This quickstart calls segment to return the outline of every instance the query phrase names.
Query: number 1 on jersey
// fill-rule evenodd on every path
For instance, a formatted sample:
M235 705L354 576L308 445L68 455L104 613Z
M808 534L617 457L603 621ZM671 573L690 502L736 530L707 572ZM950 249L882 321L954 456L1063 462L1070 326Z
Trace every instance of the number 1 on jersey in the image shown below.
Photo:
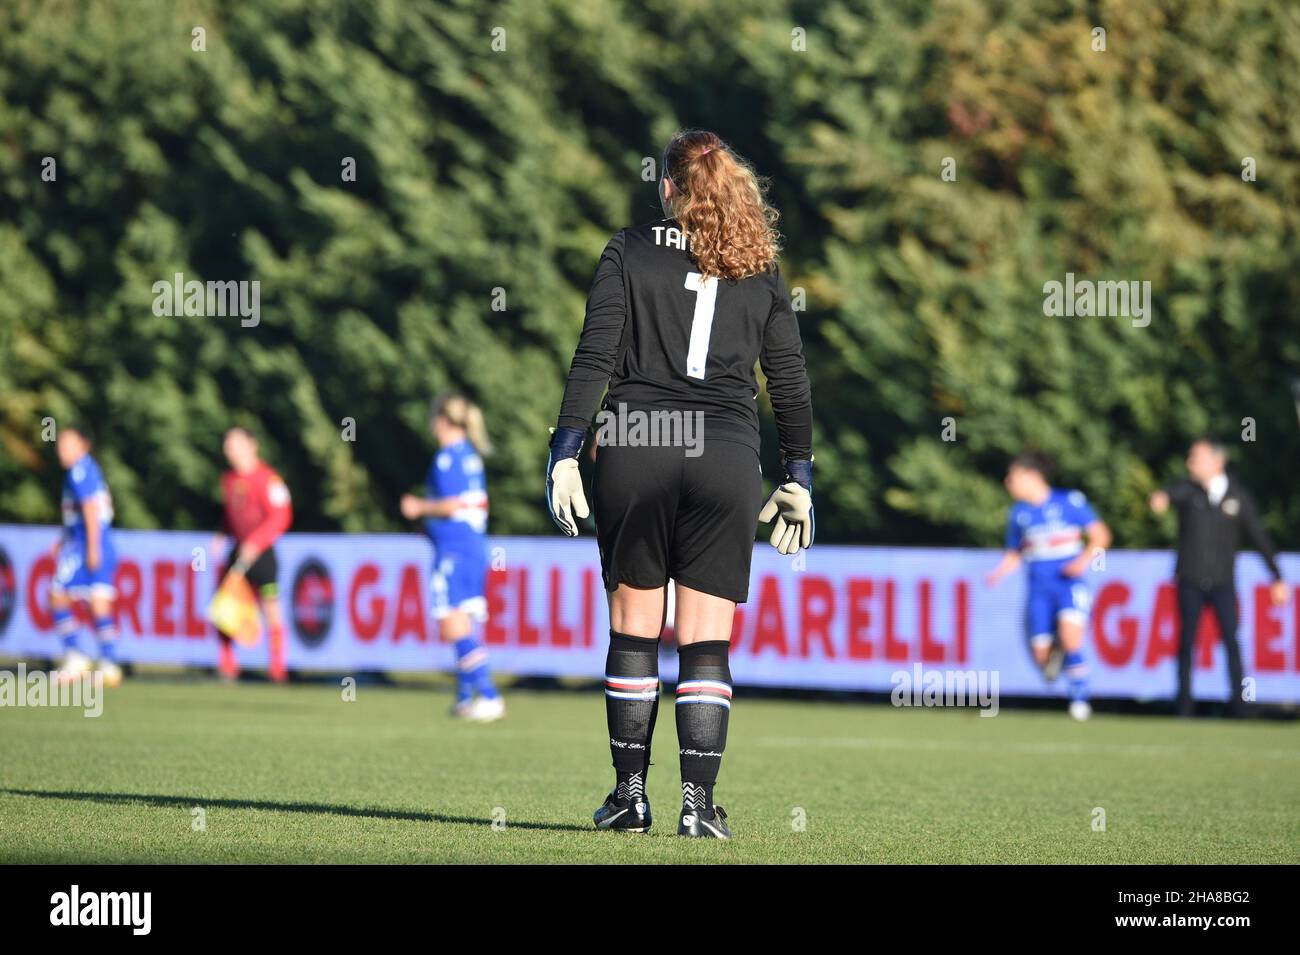
M700 272L687 272L684 288L697 292L692 323L687 359L687 377L704 379L719 282L714 276L704 280Z

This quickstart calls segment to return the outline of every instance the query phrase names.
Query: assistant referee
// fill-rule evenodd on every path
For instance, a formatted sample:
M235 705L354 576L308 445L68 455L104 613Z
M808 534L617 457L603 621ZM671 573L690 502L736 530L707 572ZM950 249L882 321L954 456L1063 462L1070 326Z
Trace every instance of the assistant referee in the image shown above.
M1235 558L1243 533L1248 544L1260 554L1274 579L1270 595L1278 606L1287 602L1287 590L1276 561L1276 551L1261 522L1252 495L1226 471L1226 446L1212 439L1203 438L1191 444L1186 461L1189 477L1152 494L1148 504L1156 514L1164 514L1172 504L1177 510L1179 523L1176 576L1180 621L1177 710L1180 716L1191 716L1194 708L1191 683L1193 650L1202 609L1208 602L1218 618L1228 664L1230 682L1229 709L1234 716L1244 712L1242 697L1243 671L1236 635L1238 606L1234 575Z

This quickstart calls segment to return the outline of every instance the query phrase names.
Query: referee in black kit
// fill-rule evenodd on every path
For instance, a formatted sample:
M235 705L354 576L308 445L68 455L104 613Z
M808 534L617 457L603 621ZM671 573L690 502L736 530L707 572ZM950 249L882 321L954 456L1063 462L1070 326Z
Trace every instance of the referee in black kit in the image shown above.
M1226 446L1204 437L1191 444L1186 461L1189 477L1152 494L1148 502L1155 514L1164 514L1171 504L1177 509L1179 524L1177 559L1175 571L1181 624L1178 666L1178 715L1192 716L1192 660L1201 609L1208 601L1218 618L1228 663L1230 684L1229 709L1234 717L1244 714L1242 695L1243 671L1237 639L1237 599L1234 576L1235 557L1243 532L1250 546L1259 552L1274 578L1270 596L1279 607L1287 601L1287 589L1277 565L1275 549L1261 523L1254 500L1244 487L1226 472Z

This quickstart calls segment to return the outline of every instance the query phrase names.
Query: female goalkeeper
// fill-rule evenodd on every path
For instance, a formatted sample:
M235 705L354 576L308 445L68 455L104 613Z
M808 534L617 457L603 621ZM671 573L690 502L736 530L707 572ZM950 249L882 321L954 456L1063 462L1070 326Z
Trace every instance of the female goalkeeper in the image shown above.
M658 643L664 621L666 584L675 581L675 627L680 663L675 705L683 794L678 835L729 839L724 810L714 804L713 791L725 745L732 694L728 655L735 604L746 601L756 521L777 521L770 541L784 555L809 547L813 539L811 398L797 321L779 268L776 217L753 170L714 133L688 130L675 136L665 149L659 191L666 218L620 231L609 241L597 266L550 450L546 494L551 516L568 536L578 535L576 519L588 515L577 462L593 410L608 385L598 422L593 490L596 528L611 624L606 670L606 713L617 783L594 817L597 828L644 832L652 825L645 785L658 702ZM761 363L778 428L784 471L782 482L763 505L755 362Z

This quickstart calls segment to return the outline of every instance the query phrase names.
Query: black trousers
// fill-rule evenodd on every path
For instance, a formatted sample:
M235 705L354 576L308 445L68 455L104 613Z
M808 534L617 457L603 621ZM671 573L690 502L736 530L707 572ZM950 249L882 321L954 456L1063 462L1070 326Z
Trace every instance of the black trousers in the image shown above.
M1243 670L1237 638L1237 597L1233 582L1205 585L1180 577L1176 583L1181 623L1178 664L1178 708L1180 713L1190 714L1193 708L1192 687L1192 664L1198 626L1203 607L1209 603L1217 617L1227 658L1229 674L1229 706L1234 712L1241 709Z

